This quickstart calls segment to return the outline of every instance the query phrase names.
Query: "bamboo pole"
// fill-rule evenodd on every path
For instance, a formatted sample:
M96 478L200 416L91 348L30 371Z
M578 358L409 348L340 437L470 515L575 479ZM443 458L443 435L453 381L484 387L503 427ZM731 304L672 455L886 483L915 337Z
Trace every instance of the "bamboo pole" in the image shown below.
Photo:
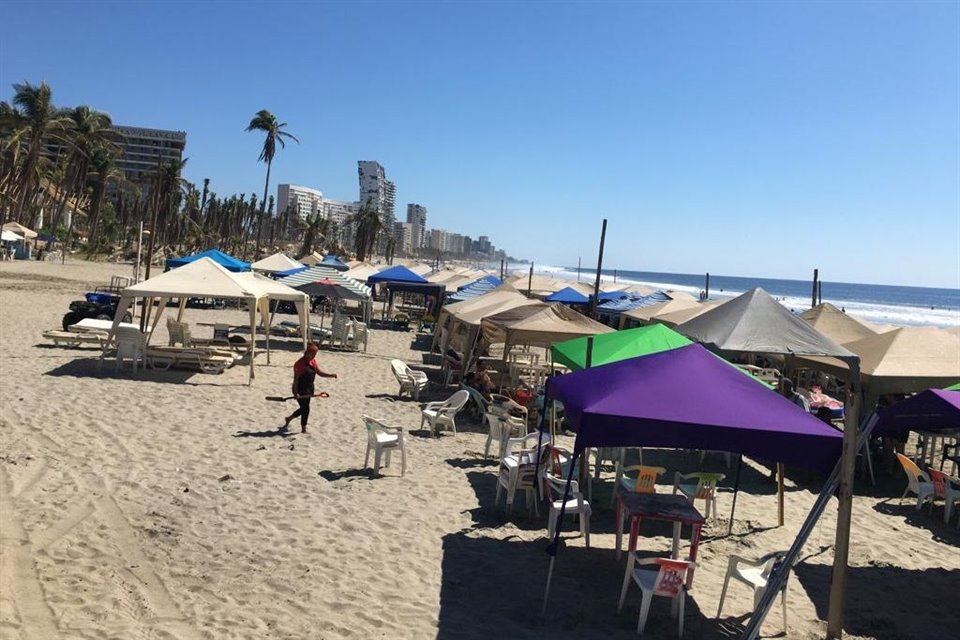
M601 274L607 222L605 217L602 222L601 235L599 247L598 260L594 288L594 292L591 298L589 308L591 318L596 319L597 302L599 294L599 288L601 280Z

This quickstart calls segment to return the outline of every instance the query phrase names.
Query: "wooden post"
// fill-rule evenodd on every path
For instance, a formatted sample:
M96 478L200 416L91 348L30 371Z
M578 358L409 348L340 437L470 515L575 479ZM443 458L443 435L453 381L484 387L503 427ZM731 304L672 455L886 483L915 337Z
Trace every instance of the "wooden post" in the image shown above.
M829 599L829 603L826 640L839 640L842 636L847 576L852 507L852 496L857 448L861 394L860 364L858 360L850 363L850 376L845 407L845 417L838 497L839 502L834 550L834 561Z
M590 300L589 311L590 318L596 319L597 314L596 310L600 284L606 228L607 226L607 219L604 218L602 222L601 236L600 241L595 281L594 292Z
M811 309L817 305L818 277L818 269L814 269L813 281L812 294Z
M528 279L528 297L532 297L532 278L534 270L534 264L535 263L531 262Z
M582 257L578 256L577 278L577 281L580 282L581 278L581 258Z
M616 269L614 269L613 279L614 283L616 283L618 274Z
M777 469L778 501L778 527L784 527L784 467L782 462L777 462Z
M818 304L822 304L822 280L818 280Z
M710 274L706 273L705 281L704 300L706 300L709 298L710 284Z

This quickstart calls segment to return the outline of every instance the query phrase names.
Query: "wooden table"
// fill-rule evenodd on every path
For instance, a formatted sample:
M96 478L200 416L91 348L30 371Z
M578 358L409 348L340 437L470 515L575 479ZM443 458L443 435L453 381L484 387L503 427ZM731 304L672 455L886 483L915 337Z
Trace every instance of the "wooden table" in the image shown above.
M689 560L695 563L702 529L705 519L689 500L681 495L652 493L648 494L629 491L621 486L616 491L617 508L616 521L616 542L617 556L620 557L624 518L631 522L628 552L635 552L642 518L672 522L674 526L674 532L671 556L674 560L679 558L681 526L685 524L692 526L691 546ZM693 575L693 567L688 573L687 588L692 587Z

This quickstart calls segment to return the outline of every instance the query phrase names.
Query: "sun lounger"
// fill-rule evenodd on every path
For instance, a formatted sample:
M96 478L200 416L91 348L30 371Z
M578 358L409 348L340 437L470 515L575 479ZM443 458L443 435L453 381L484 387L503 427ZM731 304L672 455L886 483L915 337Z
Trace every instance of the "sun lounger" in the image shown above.
M42 333L43 338L53 341L55 346L60 346L79 347L83 345L90 345L102 348L107 338L108 333L90 331L84 332L79 332L56 330L50 330Z
M234 365L240 358L230 350L213 348L197 347L189 347L149 346L147 350L146 357L152 368L159 370L166 370L172 368L191 368L206 373L221 373L226 369Z

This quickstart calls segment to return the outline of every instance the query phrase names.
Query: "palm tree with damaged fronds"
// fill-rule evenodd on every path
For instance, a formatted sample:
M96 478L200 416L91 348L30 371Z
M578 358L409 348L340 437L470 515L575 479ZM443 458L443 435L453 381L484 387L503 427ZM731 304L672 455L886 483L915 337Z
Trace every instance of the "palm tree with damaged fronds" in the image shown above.
M257 228L257 234L255 256L259 257L262 221L265 211L269 186L271 168L278 142L281 148L285 148L287 138L299 144L299 140L292 134L283 130L287 123L278 121L275 115L264 109L259 111L250 122L245 131L260 131L265 133L265 140L258 161L265 162L267 166L264 190Z

